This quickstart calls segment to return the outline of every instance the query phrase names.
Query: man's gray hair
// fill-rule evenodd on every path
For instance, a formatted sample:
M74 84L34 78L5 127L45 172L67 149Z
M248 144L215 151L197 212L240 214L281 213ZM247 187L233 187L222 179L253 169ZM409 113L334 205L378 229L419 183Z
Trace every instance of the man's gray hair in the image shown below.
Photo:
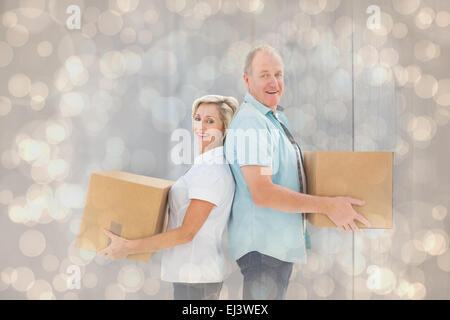
M272 54L280 58L281 61L283 61L281 56L279 52L273 47L269 45L265 44L264 45L260 45L253 48L248 54L246 58L245 64L244 71L245 74L250 75L252 71L252 63L255 56L257 52L262 51Z

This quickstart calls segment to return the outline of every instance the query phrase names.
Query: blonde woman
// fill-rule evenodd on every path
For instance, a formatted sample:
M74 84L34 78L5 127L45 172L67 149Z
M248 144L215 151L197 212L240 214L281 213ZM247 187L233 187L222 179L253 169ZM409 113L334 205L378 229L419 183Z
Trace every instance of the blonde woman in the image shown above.
M199 149L193 165L185 174L174 183L169 193L169 215L167 232L141 239L129 240L120 237L107 230L104 231L111 239L110 245L98 254L118 260L130 254L162 251L161 279L173 283L174 299L218 299L225 274L225 259L222 247L222 236L230 213L235 190L234 179L230 169L224 158L223 143L227 129L238 108L238 103L235 98L215 95L207 95L194 101L192 109L192 128Z

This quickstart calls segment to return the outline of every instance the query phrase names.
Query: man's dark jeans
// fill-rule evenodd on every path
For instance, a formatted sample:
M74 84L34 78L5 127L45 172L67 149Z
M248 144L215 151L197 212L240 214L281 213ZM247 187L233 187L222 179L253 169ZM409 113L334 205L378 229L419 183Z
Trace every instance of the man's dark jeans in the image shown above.
M262 254L256 251L253 251L246 254L237 260L237 263L244 277L243 294L243 300L255 300L259 299L284 300L292 271L293 263L282 261L267 255Z

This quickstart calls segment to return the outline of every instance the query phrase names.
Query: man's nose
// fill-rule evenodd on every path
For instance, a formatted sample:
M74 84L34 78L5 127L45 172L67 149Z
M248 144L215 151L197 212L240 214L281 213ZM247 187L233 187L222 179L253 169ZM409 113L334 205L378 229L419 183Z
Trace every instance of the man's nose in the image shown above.
M275 77L274 76L270 76L269 80L269 84L270 86L275 87L277 86L277 82Z

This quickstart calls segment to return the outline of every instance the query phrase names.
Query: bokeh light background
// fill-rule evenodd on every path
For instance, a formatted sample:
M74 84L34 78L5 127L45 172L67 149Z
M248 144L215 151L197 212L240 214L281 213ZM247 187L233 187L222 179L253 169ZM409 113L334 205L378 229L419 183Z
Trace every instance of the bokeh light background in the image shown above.
M172 299L172 286L160 280L160 253L149 264L129 260L109 261L74 246L84 204L90 173L102 170L119 170L176 180L187 167L171 164L170 151L174 144L169 135L177 128L191 129L190 108L192 101L201 95L215 93L234 96L241 102L245 89L241 74L245 55L253 45L266 42L278 48L285 59L286 87L282 101L294 132L304 150L395 151L394 200L394 230L364 230L361 235L311 227L312 246L306 265L295 265L287 295L287 299L449 299L450 275L449 227L450 161L449 143L450 93L450 2L446 0L299 0L295 1L269 0L160 0L156 1L122 0L83 1L67 0L1 0L0 5L0 249L0 299ZM241 299L242 277L235 263L231 260L221 299ZM71 30L66 27L67 9L71 4L81 7L81 30ZM381 9L380 28L368 29L366 9L373 4ZM74 265L80 267L81 289L68 289L67 280Z

